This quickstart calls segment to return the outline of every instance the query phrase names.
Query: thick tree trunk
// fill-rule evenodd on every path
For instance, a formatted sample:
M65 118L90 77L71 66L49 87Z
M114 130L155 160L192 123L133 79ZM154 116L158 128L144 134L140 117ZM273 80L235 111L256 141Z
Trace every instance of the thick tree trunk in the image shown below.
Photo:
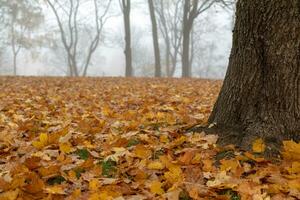
M161 69L160 54L159 45L158 36L157 25L156 20L154 7L153 2L153 0L148 0L149 9L150 13L152 28L152 32L153 42L155 58L155 77L161 77Z
M224 82L224 84L209 120L210 123L215 123L220 132L221 140L225 138L232 138L228 142L239 143L244 147L249 147L253 140L259 137L265 139L265 142L275 143L287 139L300 140L300 4L299 0L239 0L237 4L236 21L233 37L233 43L228 70Z
M133 76L132 59L131 39L131 33L130 20L130 16L131 4L130 0L122 0L123 4L123 16L124 20L125 36L125 49L124 54L125 52L126 66L125 75L126 77L130 77Z

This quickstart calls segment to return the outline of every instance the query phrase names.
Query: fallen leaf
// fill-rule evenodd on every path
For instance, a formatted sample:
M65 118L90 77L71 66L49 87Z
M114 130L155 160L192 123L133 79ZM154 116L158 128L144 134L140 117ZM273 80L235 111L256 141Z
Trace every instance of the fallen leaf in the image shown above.
M150 185L150 189L151 193L160 195L164 194L164 189L163 191L162 186L163 184L161 182L157 181L152 181Z
M261 138L256 140L255 140L252 145L252 149L254 153L262 153L264 152L266 147L263 140Z

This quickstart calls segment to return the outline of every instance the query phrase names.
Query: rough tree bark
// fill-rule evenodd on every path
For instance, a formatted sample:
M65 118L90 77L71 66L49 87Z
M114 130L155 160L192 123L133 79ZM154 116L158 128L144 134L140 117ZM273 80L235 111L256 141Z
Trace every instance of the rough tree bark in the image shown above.
M257 138L263 138L268 145L280 144L282 140L289 139L293 139L297 141L300 139L300 0L239 0L237 4L236 20L233 37L233 43L228 70L219 96L209 120L210 123L216 124L214 128L218 131L221 138L221 142L241 144L243 148L249 147L253 140Z
M157 25L153 0L148 0L149 9L150 13L152 28L152 32L153 42L155 58L155 77L161 77L161 70L160 53L158 37Z
M131 35L130 18L131 4L131 0L122 0L121 4L122 8L124 24L125 34L125 49L124 51L126 62L125 76L128 77L134 76L133 75L132 58L131 39Z

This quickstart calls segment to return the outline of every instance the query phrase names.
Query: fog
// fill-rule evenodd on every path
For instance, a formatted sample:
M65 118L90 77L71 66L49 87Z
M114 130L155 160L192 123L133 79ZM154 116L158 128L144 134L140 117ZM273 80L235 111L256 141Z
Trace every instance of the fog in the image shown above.
M50 0L38 2L31 0L4 0L0 5L1 18L0 57L0 75L39 76L77 76L69 71L76 65L78 69L78 76L125 76L126 57L124 53L125 43L124 21L121 2L117 0L108 1L102 0L95 4L90 0L84 1L74 0L74 6L64 0L60 1ZM233 6L229 4L225 6L215 3L197 17L193 23L190 41L190 54L191 76L195 77L221 79L224 77L226 70L232 42ZM131 42L133 76L142 77L146 76L153 77L155 73L155 60L153 47L152 24L149 13L148 0L132 0L130 14ZM181 40L174 70L171 75L166 72L167 68L166 59L167 52L164 34L161 30L160 18L157 10L156 16L161 67L161 76L182 77L182 40ZM66 43L70 43L70 49L77 48L73 52L77 63L70 65L71 58L62 39L62 33L54 11L49 2L53 5L57 12L64 31ZM91 56L90 61L86 62L89 56L89 48L97 34L97 26L101 26L99 32L98 43ZM172 4L176 0L170 0L167 14L171 19L177 17L172 15ZM67 13L76 7L78 3L78 11L74 10L70 23ZM94 23L95 7L98 6L98 25ZM183 22L181 19L176 25L183 30ZM154 0L154 6L158 5L160 1ZM182 0L180 9L183 9L184 0ZM79 33L72 34L76 27ZM71 44L72 39L77 46ZM86 66L86 74L83 72ZM199 5L203 2L199 0ZM182 30L178 30L179 34Z

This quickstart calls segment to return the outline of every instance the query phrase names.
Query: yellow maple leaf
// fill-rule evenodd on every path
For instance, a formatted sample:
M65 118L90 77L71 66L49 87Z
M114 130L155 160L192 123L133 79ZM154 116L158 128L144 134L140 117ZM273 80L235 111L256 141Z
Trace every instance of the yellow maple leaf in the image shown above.
M187 139L186 136L181 136L181 137L173 141L170 146L172 148L179 146L184 143Z
M73 151L72 145L68 142L64 143L59 144L59 147L60 151L67 154Z
M48 134L46 133L41 133L39 137L39 139L42 144L47 145L48 143Z
M221 163L221 171L230 171L230 170L234 172L236 171L239 166L240 166L238 161L236 160L222 160L220 161Z
M98 189L100 185L100 183L98 179L92 179L89 183L89 189L93 191L99 190Z
M252 149L254 153L262 153L264 152L266 147L263 140L261 138L256 140L255 140L252 145Z
M144 146L145 145L137 145L133 152L136 156L136 157L140 158L145 159L149 158L152 154L152 151Z
M164 190L162 188L162 184L161 182L156 180L156 181L151 182L150 187L150 189L151 193L160 195L163 194L164 194Z
M42 149L44 147L42 143L39 141L33 141L32 144L35 148L40 149Z
M170 171L164 173L164 176L165 178L168 182L173 184L178 182L182 181L183 177L183 173L180 167L181 166L178 166L174 165L169 168Z
M16 200L18 197L19 193L19 189L15 189L17 190L9 191L5 192L0 194L0 199L3 200Z
M293 141L283 141L284 150L283 154L282 152L284 158L287 159L291 160L300 161L300 143L297 143Z
M147 167L148 169L155 170L161 170L165 168L164 164L158 161L153 161L149 163Z
M39 137L39 140L37 141L32 142L32 145L38 149L42 149L44 147L48 145L48 135L45 133L41 133Z
M296 174L300 173L300 162L293 162L291 167L287 169L290 174Z

